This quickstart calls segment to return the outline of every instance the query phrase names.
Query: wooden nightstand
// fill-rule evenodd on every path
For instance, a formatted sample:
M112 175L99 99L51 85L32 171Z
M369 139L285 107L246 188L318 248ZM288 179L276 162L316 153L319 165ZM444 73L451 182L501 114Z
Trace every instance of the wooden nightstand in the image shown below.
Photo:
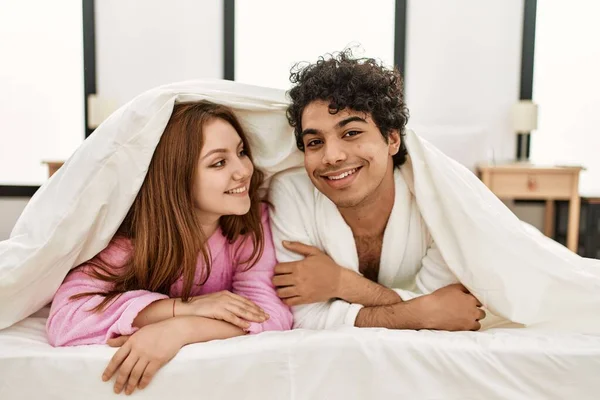
M569 216L567 236L567 246L572 252L577 252L578 244L580 212L579 178L580 172L583 168L578 166L566 167L551 167L539 166L523 163L497 165L483 164L477 166L479 177L488 188L501 199L546 200L544 235L553 237L554 231L555 200L569 200Z
M42 163L47 165L48 167L48 177L51 177L64 163L64 161L42 161Z

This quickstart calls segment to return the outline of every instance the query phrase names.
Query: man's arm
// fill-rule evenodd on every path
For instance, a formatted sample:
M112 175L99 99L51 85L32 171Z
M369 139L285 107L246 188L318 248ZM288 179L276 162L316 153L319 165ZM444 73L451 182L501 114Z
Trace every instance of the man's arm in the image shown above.
M292 306L327 301L331 299L341 299L347 302L364 306L375 306L388 305L408 300L419 296L419 294L399 289L391 289L365 278L355 271L339 266L333 259L316 247L296 242L283 242L284 248L305 258L295 261L279 263L275 268L276 275L273 280L274 285L278 287L278 295L288 304Z
M417 274L416 279L417 292L413 292L401 289L391 289L367 279L353 271L349 270L344 274L344 282L339 289L343 290L338 297L343 299L349 302L362 304L368 307L373 306L382 306L394 304L400 301L407 301L423 295L431 293L436 290L459 282L449 268L437 246L430 237L428 249L421 262L422 266Z
M475 297L471 295L465 287L459 284L454 284L442 288L429 295L422 296L408 301L385 306L365 307L360 310L355 321L355 327L380 327L392 329L429 329L455 331L478 330L481 326L479 321L485 317L485 312L479 308L481 304Z
M362 277L357 273L337 265L332 259L317 248L298 243L287 243L283 246L306 257L302 260L278 264L275 268L274 284L279 287L278 294L292 305L307 305L301 307L310 307L312 303L320 304L332 298L339 298L366 306L357 310L351 321L347 319L343 323L361 327L380 327L398 329L476 330L480 328L479 320L485 318L485 313L479 309L481 303L460 284L445 286L429 295L420 295L408 301L403 301L395 290L389 289Z
M355 326L360 327L379 327L391 329L412 329L416 330L421 329L425 326L422 315L418 315L417 306L411 301L382 306L365 307L360 310L355 321Z
M401 297L393 290L365 278L355 271L340 266L327 255L318 248L301 243L287 241L283 243L285 248L305 258L300 260L278 264L275 268L276 275L273 279L273 283L278 287L278 295L286 300L289 305L308 304L318 302L323 302L333 299L340 299L350 303L359 304L365 306L373 306L393 304L402 301Z
M366 307L383 306L395 304L403 301L399 294L393 290L370 280L351 270L341 267L342 272L337 295L335 297L342 299L350 303L354 303L361 304Z
M269 190L269 200L273 207L270 213L270 220L277 261L283 263L290 263L303 260L304 257L284 247L283 241L296 241L312 245L317 244L314 232L314 202L313 195L314 187L307 177L300 177L286 173L282 176L277 176L272 179ZM326 329L345 325L353 326L358 312L363 306L359 304L354 304L341 300L330 300L331 297L318 302L297 304L284 300L292 309L294 316L294 328L317 329ZM282 279L275 277L273 283L278 286L277 280Z

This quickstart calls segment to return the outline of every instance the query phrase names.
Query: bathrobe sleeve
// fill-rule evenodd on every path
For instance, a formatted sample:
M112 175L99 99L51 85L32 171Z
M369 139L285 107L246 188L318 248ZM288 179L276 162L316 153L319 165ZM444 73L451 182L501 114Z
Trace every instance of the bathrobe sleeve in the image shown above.
M440 288L459 282L455 275L451 272L438 247L427 231L427 251L421 262L421 267L416 277L416 292L400 289L393 289L401 297L403 301L407 301L425 294L429 294Z
M111 288L111 284L92 277L88 274L92 266L87 262L76 268L69 273L54 296L46 326L49 343L53 346L67 346L97 344L105 344L109 339L119 336L132 334L138 329L132 325L139 312L153 302L162 299L168 298L168 295L142 290L135 290L124 293L114 299L101 311L97 312L92 310L105 298L101 295L92 295L75 299L70 297L82 293L105 292ZM124 265L132 249L128 239L113 239L107 247L94 258L117 270Z
M288 262L300 260L304 257L292 252L283 247L282 240L295 241L321 248L316 238L314 227L314 204L312 184L308 185L301 179L287 179L291 177L287 173L281 176L276 176L271 182L269 198L274 207L270 214L271 229L278 262ZM359 304L352 304L342 300L331 300L327 302L307 304L292 307L294 319L293 328L318 329L327 329L345 325L353 327L358 313L363 306Z

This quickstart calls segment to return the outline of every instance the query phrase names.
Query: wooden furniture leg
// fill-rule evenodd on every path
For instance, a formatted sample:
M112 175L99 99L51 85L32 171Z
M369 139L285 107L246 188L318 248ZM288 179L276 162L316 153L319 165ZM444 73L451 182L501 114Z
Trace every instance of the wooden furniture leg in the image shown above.
M553 238L554 236L555 209L555 204L554 200L546 200L545 214L544 229L544 234L548 237Z

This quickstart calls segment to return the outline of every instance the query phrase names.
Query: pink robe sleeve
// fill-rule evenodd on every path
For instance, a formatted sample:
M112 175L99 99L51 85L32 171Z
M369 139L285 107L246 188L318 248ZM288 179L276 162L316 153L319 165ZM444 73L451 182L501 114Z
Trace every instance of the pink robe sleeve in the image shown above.
M264 234L264 248L261 258L249 270L247 265L238 263L235 267L233 278L233 292L252 301L261 307L271 317L261 324L252 322L248 332L254 334L266 331L291 329L293 318L290 308L283 303L277 295L272 279L274 274L274 268L277 263L268 218L268 211L267 206L263 204L261 221ZM253 244L251 240L245 240L238 252L237 261L248 259L252 252Z
M124 335L130 335L138 329L131 325L139 312L153 302L169 296L142 290L130 291L119 296L101 311L97 312L91 310L105 298L100 295L87 296L73 300L69 298L77 294L89 292L104 292L110 287L110 283L95 279L84 272L92 267L88 263L84 263L69 273L54 297L46 327L49 343L53 346L65 346L99 344L105 344L108 339ZM113 239L107 248L95 257L115 268L122 267L127 259L131 251L131 243L125 239Z

